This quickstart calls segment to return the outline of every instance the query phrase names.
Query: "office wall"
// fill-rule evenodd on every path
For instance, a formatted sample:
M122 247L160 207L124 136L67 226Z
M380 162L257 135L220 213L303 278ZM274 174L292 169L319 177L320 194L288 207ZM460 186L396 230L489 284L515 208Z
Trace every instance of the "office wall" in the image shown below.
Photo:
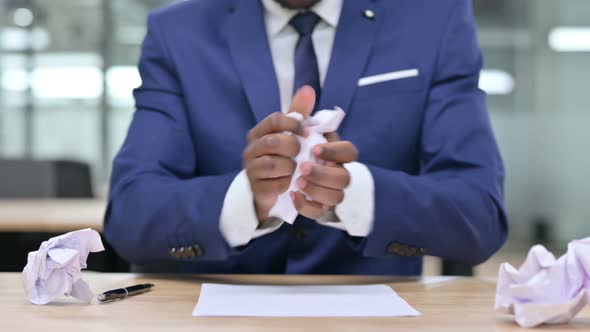
M561 1L539 0L534 1L520 1L521 8L511 8L521 14L514 18L515 34L505 37L513 40L513 58L488 57L488 61L495 61L497 65L513 68L516 79L512 107L490 100L491 117L507 168L506 200L511 222L511 241L528 243L533 238L533 222L540 218L547 219L550 227L549 236L562 243L572 239L590 235L590 156L587 152L590 148L590 101L587 96L590 91L588 80L590 76L590 52L559 52L551 48L547 38L554 27L590 27L590 2L582 0L567 0ZM484 20L483 29L489 28L488 21ZM514 1L513 6L519 7L519 1ZM491 49L488 54L496 55Z
M571 239L590 235L590 156L587 152L590 146L590 112L557 112L496 112L492 113L492 120L507 169L506 194L506 203L511 222L511 241L529 243L532 239L533 222L540 217L549 221L552 230L551 237L558 242L566 242Z

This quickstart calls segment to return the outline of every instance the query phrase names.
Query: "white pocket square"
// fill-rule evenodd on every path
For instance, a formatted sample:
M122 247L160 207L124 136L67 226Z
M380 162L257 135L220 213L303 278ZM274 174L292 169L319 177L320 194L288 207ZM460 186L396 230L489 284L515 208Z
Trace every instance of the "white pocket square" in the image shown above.
M402 79L416 77L419 75L419 70L417 68L404 70L385 73L366 77L362 78L358 81L358 86L364 86L383 82Z

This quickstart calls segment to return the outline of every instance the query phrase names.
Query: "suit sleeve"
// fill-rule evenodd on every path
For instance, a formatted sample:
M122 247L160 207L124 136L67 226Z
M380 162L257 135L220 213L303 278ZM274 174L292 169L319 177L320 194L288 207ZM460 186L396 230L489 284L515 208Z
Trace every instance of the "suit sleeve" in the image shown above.
M158 27L152 14L148 20L148 32L143 44L139 67L143 85L134 91L136 109L125 143L114 160L108 206L105 218L105 237L122 257L131 262L138 264L167 259L182 260L221 260L229 256L229 249L219 230L219 219L227 190L238 172L216 176L197 176L197 158L177 73L158 34Z
M416 176L393 170L368 165L375 181L375 217L374 230L364 241L364 254L368 256L382 256L397 254L409 256L427 254L469 264L476 264L484 261L500 248L507 236L507 223L503 203L503 189L504 171L501 158L492 131L486 107L485 93L478 88L479 73L482 67L482 57L477 39L470 1L460 1L450 16L443 33L423 119L420 148L421 173Z

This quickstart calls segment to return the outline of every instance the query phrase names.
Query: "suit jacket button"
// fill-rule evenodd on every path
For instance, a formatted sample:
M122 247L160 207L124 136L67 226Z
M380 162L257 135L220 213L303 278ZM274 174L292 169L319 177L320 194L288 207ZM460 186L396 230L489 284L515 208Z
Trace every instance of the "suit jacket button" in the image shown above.
M404 256L409 257L413 256L413 252L414 252L412 247L405 245L404 246L404 250L403 248Z
M186 257L189 258L194 258L196 255L195 251L193 247L187 247L187 252Z
M192 247L192 251L196 257L201 257L203 255L203 251L202 247L198 244L194 244Z
M178 251L178 257L179 259L183 259L186 258L186 249L185 247L181 247Z
M408 257L416 257L418 253L418 250L416 248L412 247L407 247L406 250L407 255L408 253Z
M400 244L396 242L394 242L390 244L387 249L388 253L393 254L399 254L400 252Z
M175 253L175 257L176 259L180 259L182 258L182 254L180 248L176 248Z

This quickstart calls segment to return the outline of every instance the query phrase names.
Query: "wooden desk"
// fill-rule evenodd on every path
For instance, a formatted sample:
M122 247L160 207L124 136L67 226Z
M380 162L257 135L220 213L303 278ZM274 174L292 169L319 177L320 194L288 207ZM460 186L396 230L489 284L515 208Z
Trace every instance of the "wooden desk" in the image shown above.
M386 277L312 276L146 276L128 274L109 274L87 273L84 277L97 292L138 283L151 282L157 286L153 291L121 301L99 305L87 305L68 298L46 306L36 306L28 303L23 293L20 273L0 274L0 331L42 331L47 332L60 331L192 331L340 331L368 332L373 331L450 331L454 332L469 331L523 331L506 316L497 314L492 310L494 298L495 283L489 280L468 278L455 278L437 282L433 278L417 279L398 279ZM192 317L191 313L198 299L201 282L307 284L341 284L386 283L391 285L401 296L422 313L422 317L408 318L236 318ZM586 309L570 325L543 327L555 331L590 330L590 310Z
M103 227L103 218L106 205L105 201L88 199L82 200L49 199L47 200L0 200L0 232L44 232L61 233L86 228L91 228L100 232Z

